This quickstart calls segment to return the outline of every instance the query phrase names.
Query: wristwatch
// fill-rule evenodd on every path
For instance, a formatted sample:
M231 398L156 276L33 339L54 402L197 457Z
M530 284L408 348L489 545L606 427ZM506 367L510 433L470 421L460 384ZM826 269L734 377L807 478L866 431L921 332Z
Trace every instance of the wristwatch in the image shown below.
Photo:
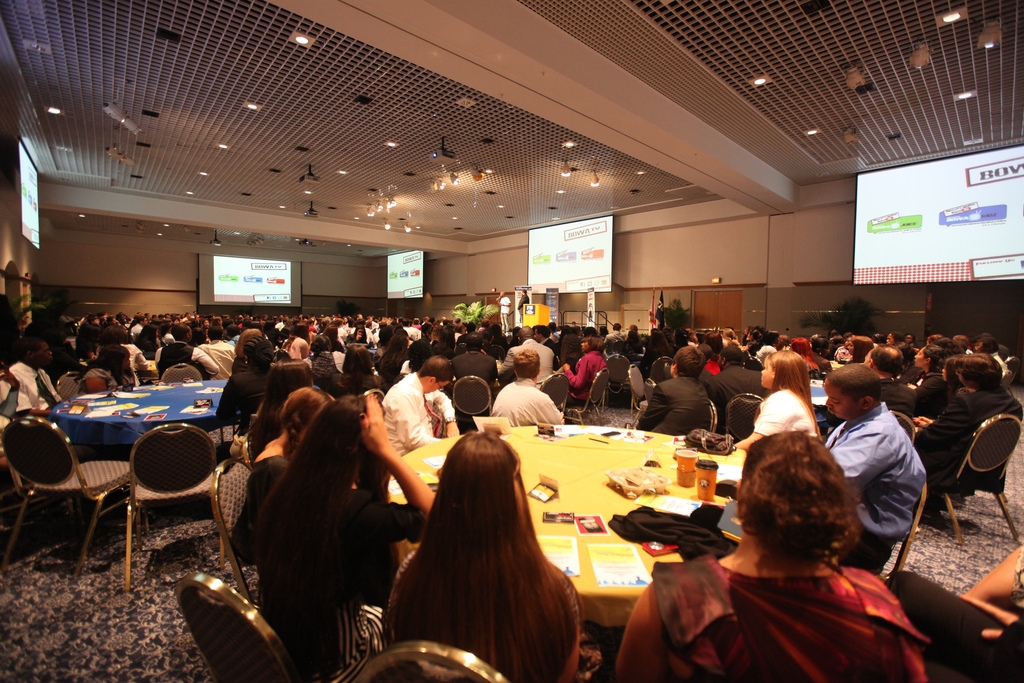
M455 417L446 417L445 419L445 423L448 424L454 423L457 421Z

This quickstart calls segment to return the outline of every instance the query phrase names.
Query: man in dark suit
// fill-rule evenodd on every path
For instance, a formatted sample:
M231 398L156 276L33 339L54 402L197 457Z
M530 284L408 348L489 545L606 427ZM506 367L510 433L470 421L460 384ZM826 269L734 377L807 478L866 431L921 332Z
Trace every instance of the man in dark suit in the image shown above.
M495 360L492 356L482 352L483 336L478 332L472 332L461 337L459 341L464 341L466 345L466 353L456 355L452 360L452 366L455 379L467 376L476 376L486 381L492 388L497 376L497 365Z
M916 403L916 393L906 385L895 380L895 376L902 372L902 352L894 346L888 345L881 345L874 348L864 363L874 370L881 380L881 399L886 405L890 412L899 412L909 417L913 416Z
M710 377L705 384L708 396L716 406L719 418L716 431L724 435L728 403L734 396L744 393L749 393L765 397L769 391L762 386L760 372L749 370L744 367L748 354L737 346L731 344L723 347L719 355L720 373Z
M647 408L641 416L638 425L639 429L674 435L684 435L695 429L709 429L711 420L707 393L704 387L697 379L705 366L706 360L703 354L696 348L685 346L676 353L671 370L672 378L659 383L654 392Z
M535 341L549 348L553 353L557 354L558 348L557 344L552 340L550 339L551 331L549 325L539 324L533 327Z

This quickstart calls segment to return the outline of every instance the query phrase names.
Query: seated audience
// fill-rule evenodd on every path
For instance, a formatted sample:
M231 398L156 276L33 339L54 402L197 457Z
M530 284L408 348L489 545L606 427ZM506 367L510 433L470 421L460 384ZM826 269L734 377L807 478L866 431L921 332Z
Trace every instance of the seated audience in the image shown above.
M539 381L543 381L554 372L555 354L547 347L535 339L532 327L524 326L518 332L519 345L509 349L501 366L498 371L500 381L505 384L514 380L514 360L515 354L524 349L531 349L538 353L540 361L540 370Z
M248 328L241 332L238 340L234 346L234 350L235 356L232 364L231 375L251 369L247 362L245 353L245 349L249 341L256 338L267 339L261 330L257 328ZM273 343L267 340L271 345L273 349Z
M875 345L874 341L870 337L858 335L850 337L847 341L851 354L849 362L854 363L863 363L868 355Z
M539 343L549 348L556 357L558 356L558 345L555 341L551 339L551 329L548 325L538 324L533 327L534 333L534 339Z
M383 353L378 353L377 368L384 391L387 392L398 379L403 365L407 359L410 338L404 328L396 328L393 333Z
M230 377L235 357L235 346L224 339L224 328L211 326L207 332L209 342L199 347L216 362L221 370L210 379L225 380Z
M161 376L169 368L177 364L189 364L196 368L200 374L202 379L206 380L220 372L220 367L203 351L189 344L192 336L191 330L187 325L175 324L170 327L170 333L173 338L173 342L157 350L155 358L158 372Z
M149 365L144 353L134 344L129 341L128 331L121 325L108 325L101 333L99 339L99 343L101 347L113 344L119 344L125 347L129 354L132 368L132 374L133 382L137 385L137 379L134 375L134 370L140 370L147 369Z
M672 347L668 342L663 331L655 329L651 331L646 348L638 365L645 380L649 378L654 361L662 357L673 357L674 351Z
M129 352L125 347L119 344L112 344L100 348L96 357L87 364L87 368L80 378L79 382L80 392L85 393L112 392L132 387L134 383Z
M573 371L575 371L577 364L583 353L581 340L578 334L572 331L563 331L560 340L560 345L559 362L563 365L568 364ZM563 330L570 330L573 328L563 328Z
M1024 622L1019 619L1024 610L1024 551L1019 547L1013 551L996 567L963 596L959 597L931 581L908 571L898 572L889 580L889 586L913 624L932 640L924 651L927 672L932 681L1024 681Z
M145 356L147 360L154 360L156 352L160 345L157 338L158 326L147 323L142 328L135 340L135 344Z
M830 373L824 384L828 410L844 421L833 432L826 444L850 483L861 493L857 514L863 529L858 543L844 559L843 564L879 573L889 559L894 544L906 537L910 530L914 509L925 481L925 471L908 435L881 400L881 380L871 368L864 364L850 364Z
M862 570L837 566L836 560L857 542L859 530L850 493L840 468L818 440L794 432L768 437L752 445L743 467L743 483L737 492L742 539L736 552L718 561L710 554L685 562L656 563L653 572L653 584L644 591L628 623L617 660L617 679L623 683L675 681L685 679L737 681L926 681L920 646L926 639L911 626L898 603L877 578Z
M304 680L347 681L356 679L367 659L383 648L382 606L386 605L395 569L391 544L405 540L416 541L435 495L390 446L376 398L345 397L329 403L314 418L286 470L261 507L255 548L262 614L281 639ZM402 505L388 503L388 480L393 475L410 503Z
M52 354L52 361L44 368L54 387L65 373L70 372L82 373L84 366L68 348L65 342L65 334L57 328L49 327L38 332L39 338L46 342ZM35 335L26 333L26 337Z
M335 378L334 382L328 390L335 398L348 395L361 395L367 391L375 389L381 389L380 381L375 372L371 355L366 346L359 344L351 344L347 349L341 374Z
M706 378L705 387L708 396L715 405L718 415L717 433L726 434L727 408L728 402L738 394L748 393L763 397L767 396L769 389L762 386L761 373L746 369L744 364L749 355L738 346L730 345L724 347L720 355L720 371L718 375Z
M538 543L516 453L495 434L480 432L463 436L449 451L421 544L397 578L387 614L387 634L392 641L433 640L471 652L501 672L508 680L536 683L569 683L575 680L581 619L579 601L571 581L545 557Z
M233 422L236 426L236 434L244 434L249 430L252 417L257 413L266 391L268 375L274 354L273 346L262 335L257 329L256 335L249 338L245 344L246 368L232 374L225 386L217 405L216 416L221 420Z
M540 358L535 350L527 348L517 352L514 363L516 381L508 385L501 390L495 400L490 413L495 417L506 417L513 427L533 425L540 423L559 424L563 423L563 417L549 396L538 389L537 382L540 372Z
M418 372L412 372L389 390L383 404L388 437L395 451L402 455L445 437L459 437L459 432L454 409L449 398L441 390L451 382L452 376L451 362L440 355L428 358Z
M994 336L986 333L980 335L973 339L970 348L975 353L984 353L992 356L999 366L1003 377L1007 376L1010 372L1000 354L1000 350L998 342Z
M575 370L567 363L561 368L569 380L569 401L580 405L586 402L594 379L599 371L607 366L603 355L604 345L604 338L594 335L588 335L583 340L581 349L583 354L577 363Z
M284 473L304 433L319 411L332 400L329 395L315 388L300 388L291 393L283 407L282 431L280 435L268 443L266 448L253 459L251 474L247 480L245 504L231 532L232 543L243 561L253 563L255 556L255 538L260 508L275 484Z
M478 331L464 335L461 339L461 343L465 343L466 352L458 355L451 359L453 374L456 380L462 377L469 376L479 377L492 386L498 377L497 365L494 358L482 351L483 343L483 336Z
M960 369L957 376L968 391L955 396L936 419L915 418L915 423L919 428L914 443L926 470L929 489L934 492L960 490L968 494L981 487L1002 491L1001 468L979 474L967 467L958 487L957 473L969 449L974 431L987 419L1001 413L1008 413L1020 419L1024 414L1021 403L1001 386L1002 369L990 355L975 353L956 359Z
M921 371L921 375L913 388L915 392L915 409L914 416L935 419L945 408L948 401L948 389L942 373L943 365L949 354L938 345L926 345L915 355L915 364Z
M14 341L12 345L12 355L18 360L10 369L10 374L14 376L20 384L17 408L18 415L29 415L48 418L52 407L61 401L45 369L51 363L52 354L46 342L39 338L31 337L24 337Z
M811 343L805 338L799 337L792 340L789 349L796 353L807 362L809 370L810 379L815 380L821 380L830 369L830 367L823 372L812 350Z
M708 396L705 388L698 380L706 365L704 355L697 349L687 346L676 352L671 371L671 378L659 383L654 390L647 408L640 416L637 427L642 430L674 435L684 435L695 429L706 429L710 427L711 419Z
M329 337L321 334L315 336L310 346L311 362L311 367L314 377L314 384L318 387L325 390L339 373L332 350L331 342Z
M873 349L864 363L875 372L880 379L881 385L881 399L886 405L889 411L899 412L909 417L913 417L916 404L916 396L915 391L894 379L901 373L903 356L899 349L891 345L880 345Z
M266 447L267 443L278 436L281 432L282 416L281 412L287 399L292 392L300 388L313 386L313 376L309 365L306 361L287 360L274 363L267 372L264 396L255 419L250 428L250 453L261 453Z
M287 340L283 344L282 349L287 352L289 357L295 360L309 361L309 350L310 332L309 325L298 323L292 327L291 333Z
M770 392L762 405L751 436L736 444L737 448L747 450L756 441L766 436L786 431L798 431L817 437L819 432L810 394L808 367L804 360L792 351L778 351L767 356L761 380L762 386Z

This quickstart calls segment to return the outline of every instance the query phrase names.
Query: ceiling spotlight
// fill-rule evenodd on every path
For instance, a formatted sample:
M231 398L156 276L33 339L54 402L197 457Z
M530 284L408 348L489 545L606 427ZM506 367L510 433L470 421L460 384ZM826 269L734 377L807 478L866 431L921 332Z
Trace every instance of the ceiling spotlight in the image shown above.
M459 184L459 177L457 173L453 172L449 175L449 177L450 181L453 186Z
M214 238L210 242L210 244L214 245L216 247L220 247L222 243L219 239L217 230L215 230L215 234Z
M569 177L572 172L572 168L566 160L561 166L560 173L562 177Z
M979 48L991 49L999 45L1001 42L1002 33L1000 19L984 21L982 30L978 37L977 46Z
M103 107L103 111L130 131L136 135L141 132L141 128L133 121L126 114L119 106L114 103L108 103Z
M404 229L405 229L406 234L407 233L411 232L411 227L407 224Z
M130 167L134 167L134 161L121 151L115 146L106 148L107 155L114 158Z
M857 129L852 126L848 126L844 131L844 140L848 145L852 145L856 144L859 140Z
M600 185L600 181L598 175L595 170L592 176L592 178L590 182L590 186L593 187L597 187Z
M380 198L379 200L378 198L376 206L376 211L379 212L383 212L385 207L383 202Z
M430 187L431 191L435 191L435 192L441 189L440 182L436 179L435 178L432 182Z
M447 185L447 180L443 177L439 179L438 184L438 189L440 190L444 190Z
M930 64L931 58L930 49L926 41L919 41L914 44L914 49L909 60L910 66L920 70Z
M245 107L249 110L254 111L258 111L262 109L262 105L260 105L254 102L246 102Z
M856 66L850 66L845 69L846 84L848 88L855 91L859 96L876 90L875 86L872 82L868 81L860 67Z
M289 37L289 41L294 42L305 47L309 47L313 45L316 40L310 36L295 30Z
M389 209L394 208L397 204L397 202L393 195L389 195L391 196L386 197L386 208Z
M317 184L320 182L320 178L313 173L312 170L311 164L308 164L308 172L299 177L299 183Z
M307 217L318 217L318 213L315 209L311 200L309 210L304 211L304 215Z
M368 204L366 209L366 213L367 217L372 217L375 215L375 211L374 207L370 204Z
M53 106L52 106L47 109L47 112L54 115L58 115L61 114L61 109L57 107Z
M390 222L386 220L385 219L384 225L384 229L386 230L390 230L391 228Z
M471 176L473 181L481 181L484 176L483 170L478 169L473 172Z

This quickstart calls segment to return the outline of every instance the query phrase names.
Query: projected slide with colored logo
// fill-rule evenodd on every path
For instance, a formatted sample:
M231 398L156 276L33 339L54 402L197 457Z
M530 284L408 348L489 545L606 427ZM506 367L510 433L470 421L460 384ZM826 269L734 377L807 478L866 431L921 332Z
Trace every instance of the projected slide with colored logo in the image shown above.
M291 262L275 260L232 257L213 255L213 281L214 301L218 303L270 303L288 305L294 303L290 285L293 275Z
M387 268L387 297L391 299L412 298L421 298L423 294L423 275L424 255L423 251L412 251L388 255Z
M536 291L543 291L549 288L557 288L561 292L585 292L592 287L599 292L611 291L612 248L613 242L613 217L606 216L530 230L529 237L528 284Z

